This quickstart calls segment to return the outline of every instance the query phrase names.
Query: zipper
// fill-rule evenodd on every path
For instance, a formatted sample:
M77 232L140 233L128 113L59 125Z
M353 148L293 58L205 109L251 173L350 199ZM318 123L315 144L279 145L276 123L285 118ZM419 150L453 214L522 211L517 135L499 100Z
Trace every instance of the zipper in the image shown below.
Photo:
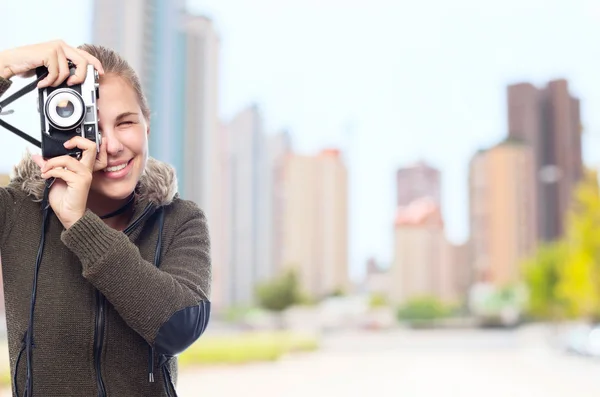
M103 346L105 327L105 320L106 298L98 291L96 291L97 298L96 311L96 324L94 338L94 355L97 378L98 393L98 397L106 397L106 391L101 372L101 355ZM123 231L127 236L146 218L153 208L153 204L149 204L144 210L142 214Z
M100 364L101 366L101 356L103 344L104 334L105 310L104 311L105 301L104 296L97 290L96 326L95 333L95 361L98 389L98 397L106 397L106 391L102 378Z

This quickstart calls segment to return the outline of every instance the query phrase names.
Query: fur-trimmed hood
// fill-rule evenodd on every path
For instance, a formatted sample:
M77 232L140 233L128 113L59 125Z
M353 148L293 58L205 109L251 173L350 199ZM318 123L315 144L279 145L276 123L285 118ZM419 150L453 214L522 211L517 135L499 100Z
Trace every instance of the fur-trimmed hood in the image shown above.
M136 191L142 201L152 203L158 206L165 206L170 204L177 195L177 178L174 168L166 163L162 162L149 156L144 172L141 177ZM28 152L14 168L11 177L11 184L17 186L36 201L42 201L45 184L44 178L42 179L39 167L33 160L32 155Z

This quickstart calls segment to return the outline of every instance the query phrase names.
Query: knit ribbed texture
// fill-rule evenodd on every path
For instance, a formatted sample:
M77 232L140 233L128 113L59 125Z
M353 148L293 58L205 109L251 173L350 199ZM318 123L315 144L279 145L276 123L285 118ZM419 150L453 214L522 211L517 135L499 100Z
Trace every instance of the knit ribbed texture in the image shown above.
M127 238L122 233L109 227L95 214L88 210L80 220L74 224L67 230L63 232L61 238L64 244L80 258L83 268L84 274L89 267L98 262L102 257L107 255L113 249L118 249L117 241Z

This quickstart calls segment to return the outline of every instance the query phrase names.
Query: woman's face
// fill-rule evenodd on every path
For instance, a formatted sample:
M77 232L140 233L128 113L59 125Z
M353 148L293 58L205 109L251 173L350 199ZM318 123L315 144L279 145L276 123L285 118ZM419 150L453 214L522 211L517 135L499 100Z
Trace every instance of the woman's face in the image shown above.
M111 199L120 200L128 197L134 190L144 170L148 155L148 138L149 128L140 108L135 91L125 79L115 75L107 74L101 78L99 92L98 106L99 118L99 128L102 134L102 140L107 152L108 167L104 170L94 172L91 191Z

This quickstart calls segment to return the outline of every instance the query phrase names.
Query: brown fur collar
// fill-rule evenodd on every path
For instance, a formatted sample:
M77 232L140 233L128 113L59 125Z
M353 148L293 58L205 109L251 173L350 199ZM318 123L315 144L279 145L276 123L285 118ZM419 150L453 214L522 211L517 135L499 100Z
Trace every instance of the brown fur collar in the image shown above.
M145 170L140 179L137 191L141 200L153 203L159 206L165 206L170 204L177 194L177 180L174 168L168 164L149 157L146 166ZM30 153L28 152L14 168L11 177L11 185L16 186L32 197L36 201L41 201L44 190L44 181L41 177L40 169L33 160Z

